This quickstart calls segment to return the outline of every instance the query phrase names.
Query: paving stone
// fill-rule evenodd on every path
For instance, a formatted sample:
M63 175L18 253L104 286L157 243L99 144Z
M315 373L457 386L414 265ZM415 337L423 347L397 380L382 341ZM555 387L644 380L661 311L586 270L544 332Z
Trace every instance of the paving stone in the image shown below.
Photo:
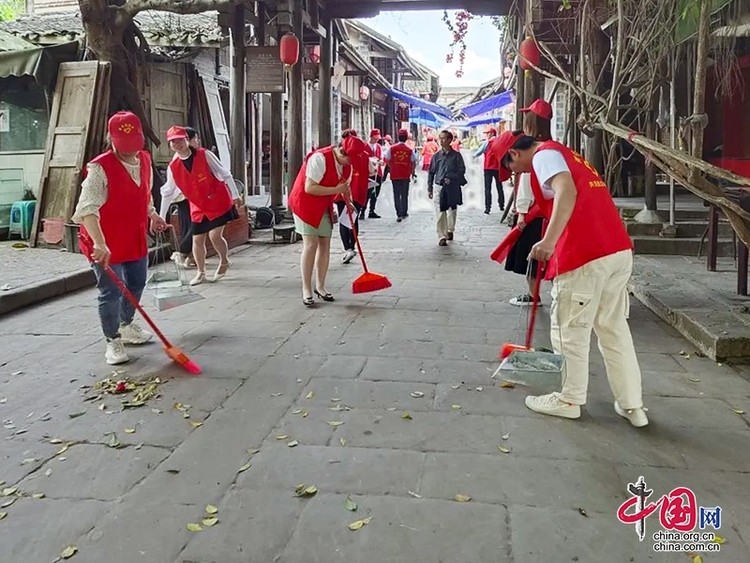
M344 344L330 350L332 355L359 355L373 357L392 357L414 359L433 359L440 356L442 344L431 342L361 338L345 338Z
M60 449L61 445L55 445L28 438L22 435L11 439L4 439L0 451L0 479L6 483L2 488L14 486L28 475L35 472Z
M499 378L483 385L461 385L458 389L454 389L455 384L442 383L438 385L435 395L435 410L453 411L453 405L459 405L461 412L466 414L530 416L537 417L538 415L525 408L524 399L528 392L523 390L520 386L513 389L501 388Z
M361 380L390 381L409 381L431 383L447 382L458 384L463 382L481 385L492 383L491 377L499 362L494 364L468 361L434 360L411 360L370 357L367 362L360 376Z
M305 406L312 405L333 408L340 406L346 406L359 409L395 408L401 410L423 410L431 408L435 392L435 386L426 384L342 380L318 378L302 391L302 397L311 392L315 394L313 398L299 401L298 406ZM421 393L421 397L413 397L411 393Z
M352 379L359 378L367 362L366 358L354 356L329 356L313 377Z
M404 563L416 561L495 561L507 554L508 534L505 527L506 511L504 506L423 499L384 497L358 497L359 508L356 514L343 510L345 495L319 495L307 501L292 538L278 559L279 563L320 563L360 561L387 561L391 563ZM372 516L371 522L355 533L348 529L349 522Z

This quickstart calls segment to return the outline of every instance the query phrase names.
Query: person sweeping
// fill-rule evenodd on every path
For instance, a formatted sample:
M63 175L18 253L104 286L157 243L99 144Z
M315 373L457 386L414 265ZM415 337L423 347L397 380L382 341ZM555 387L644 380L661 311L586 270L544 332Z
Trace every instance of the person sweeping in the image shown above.
M581 405L586 403L589 378L589 354L591 331L596 333L614 398L614 410L636 427L646 426L649 420L643 407L641 373L628 323L629 299L627 284L632 272L633 246L606 184L595 169L582 156L556 141L542 142L520 131L508 131L499 136L492 147L506 173L531 173L531 184L534 197L548 223L544 237L532 247L529 257L547 265L547 279L554 278L552 294L551 339L555 352L565 357L561 391L545 395L526 397L525 404L530 410L543 414L572 419L581 418Z
M216 156L204 148L195 148L190 146L187 132L184 127L174 126L167 131L167 138L175 155L167 169L167 180L161 189L162 202L161 207L161 215L165 217L174 198L183 193L190 205L193 239L193 254L197 267L197 272L189 285L198 285L206 280L205 268L206 264L206 239L209 238L220 259L220 263L212 279L214 283L224 277L231 264L228 258L228 244L223 235L226 224L240 216L235 206L240 204L240 197L230 172L224 168Z
M360 216L366 207L368 199L369 184L370 180L367 174L360 174L358 170L353 170L350 184L351 196L351 203L354 207L353 217L354 221L353 225L354 229L359 229L359 224ZM346 203L343 194L339 194L333 199L336 205L339 218L339 231L344 249L344 255L342 259L342 264L348 264L357 256L353 229L340 219L346 215ZM356 130L352 129L347 129L342 132L342 140L350 136L357 136ZM374 157L370 152L368 157Z
M138 301L141 297L147 281L148 263L148 244L147 235L150 223L152 233L164 231L168 226L154 209L151 191L153 180L152 162L149 153L144 150L144 137L140 120L131 112L118 112L108 121L108 132L111 149L93 159L87 166L79 200L72 220L81 226L79 232L79 249L90 262L97 281L100 323L106 340L105 361L112 366L129 362L124 345L140 345L150 341L153 335L145 331L134 321L135 308L122 294L117 285L106 272L109 267Z

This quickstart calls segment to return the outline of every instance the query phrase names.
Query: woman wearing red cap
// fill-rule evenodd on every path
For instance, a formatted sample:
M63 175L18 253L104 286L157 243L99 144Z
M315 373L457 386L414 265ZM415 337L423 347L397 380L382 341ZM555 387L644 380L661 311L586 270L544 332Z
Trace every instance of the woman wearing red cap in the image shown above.
M353 213L354 225L354 229L359 229L359 224L360 214L366 207L368 199L368 193L370 180L368 174L361 174L356 168L352 173L350 184L351 194L351 202L354 207ZM355 242L354 237L353 230L344 224L346 223L339 218L339 232L345 252L342 258L342 264L349 264L356 256ZM338 194L334 199L339 217L343 217L347 212L343 194ZM347 129L342 132L342 139L352 136L357 137L357 132L353 129ZM372 153L368 151L368 157L373 157Z
M360 173L368 175L368 148L365 142L353 135L349 135L337 146L330 146L316 151L304 162L296 178L288 200L288 205L293 214L296 231L303 237L303 248L300 261L303 305L314 306L312 283L313 269L316 274L316 288L314 292L321 300L328 302L334 301L334 297L326 290L326 278L330 260L330 245L333 221L333 202L336 195L341 194L350 202L350 183L352 176L352 165Z
M172 126L167 132L167 139L175 155L167 169L167 180L161 189L162 202L161 207L161 215L165 217L174 198L181 192L189 200L193 238L193 254L198 270L196 276L190 281L190 285L197 285L205 281L206 240L207 236L220 257L220 263L211 281L217 281L223 277L231 264L228 258L228 245L223 236L225 225L239 216L235 207L241 200L230 172L224 168L216 156L204 148L195 148L190 146L186 129L178 126Z
M483 163L484 177L485 214L490 214L492 203L492 185L494 181L498 195L498 204L500 211L504 211L504 194L502 182L500 176L500 164L491 149L493 141L497 136L497 131L495 127L491 127L485 131L486 139L475 153L474 159L484 155L484 165Z
M105 358L109 365L123 364L129 361L123 344L144 344L153 337L134 322L135 309L105 272L110 267L136 298L140 299L146 284L148 265L148 248L147 235L150 219L152 231L162 231L168 227L154 209L151 192L153 177L150 154L144 150L144 138L139 118L130 112L117 112L108 122L109 140L112 148L88 163L79 201L71 220L81 225L79 233L79 248L91 263L97 279L100 323L107 342Z
M426 136L427 141L423 147L422 152L422 170L427 171L429 170L432 159L436 153L440 150L440 146L438 144L435 140L433 135L431 134Z

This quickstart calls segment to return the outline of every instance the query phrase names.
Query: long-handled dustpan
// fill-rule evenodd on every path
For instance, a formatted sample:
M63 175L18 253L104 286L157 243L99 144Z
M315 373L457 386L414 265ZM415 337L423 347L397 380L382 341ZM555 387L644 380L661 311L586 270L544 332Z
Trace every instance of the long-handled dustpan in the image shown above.
M169 341L141 306L139 302L111 268L108 265L105 270L107 274L117 286L121 292L141 315L162 342L167 356L182 367L191 374L197 375L201 373L201 368L194 362L179 348L173 345Z
M525 344L521 345L510 343L503 344L500 353L501 363L492 378L499 376L504 380L516 384L531 387L540 390L551 390L560 386L562 373L564 368L564 357L558 353L533 349L533 336L539 305L538 298L543 275L540 263L535 283L534 297L538 297L532 303L527 329Z
M363 267L364 273L352 282L352 290L354 294L373 292L389 288L393 286L386 276L369 271L363 254L353 216L351 209L351 203L345 200L345 205L354 238Z

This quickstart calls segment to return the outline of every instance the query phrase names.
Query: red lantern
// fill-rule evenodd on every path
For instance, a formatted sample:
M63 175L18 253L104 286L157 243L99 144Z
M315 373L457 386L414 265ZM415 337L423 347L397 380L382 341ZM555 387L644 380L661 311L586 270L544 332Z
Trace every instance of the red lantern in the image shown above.
M368 99L370 95L370 90L367 86L363 85L359 88L359 95L360 99L364 101Z
M315 64L319 64L320 62L321 57L320 52L320 47L321 46L317 45L309 49L309 57L311 62Z
M538 67L541 59L541 55L538 47L534 39L528 37L521 43L519 51L520 56L519 61L520 67L524 70L532 70L534 66Z
M280 52L280 59L285 65L292 66L298 62L300 46L298 38L292 33L286 33L281 39L279 44Z

